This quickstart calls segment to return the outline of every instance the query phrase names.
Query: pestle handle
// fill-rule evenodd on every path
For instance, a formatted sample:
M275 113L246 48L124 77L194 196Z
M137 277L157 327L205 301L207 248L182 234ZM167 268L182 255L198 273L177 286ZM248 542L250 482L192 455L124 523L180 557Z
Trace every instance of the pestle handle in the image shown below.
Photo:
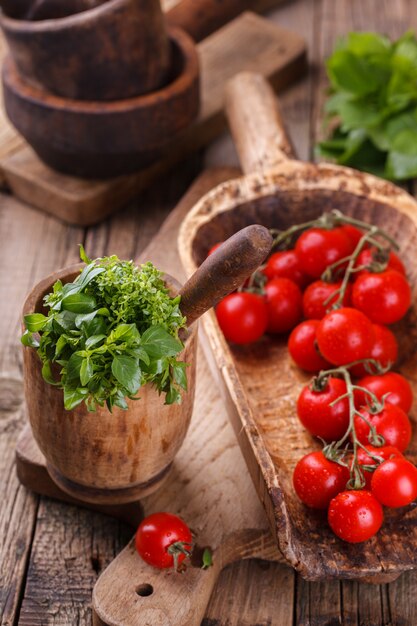
M245 280L262 264L271 250L273 239L268 229L260 225L251 225L239 231L228 239L213 253L205 260L180 290L181 300L180 306L182 314L187 318L188 327L210 308L215 306L220 300L243 284Z
M259 0L182 0L165 14L169 24L184 29L197 43L236 17L241 13L248 10L258 11L273 5L272 2L259 2Z
M244 173L249 174L256 171L266 171L274 168L294 157L294 149L286 131L285 126L276 97L271 86L265 78L259 74L251 72L242 72L234 76L226 85L226 111L229 124Z

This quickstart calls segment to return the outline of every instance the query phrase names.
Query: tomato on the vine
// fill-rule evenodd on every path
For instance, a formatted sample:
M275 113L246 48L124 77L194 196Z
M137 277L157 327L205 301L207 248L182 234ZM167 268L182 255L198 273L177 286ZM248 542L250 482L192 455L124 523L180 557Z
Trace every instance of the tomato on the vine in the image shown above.
M237 292L228 295L216 306L216 314L219 325L226 339L237 344L245 344L255 342L265 333L268 322L268 312L266 303L263 297L253 293L247 292Z
M388 270L378 273L365 272L353 283L352 298L353 305L368 316L371 321L381 324L391 324L400 320L405 315L409 308L411 303L411 291L410 286L405 276L397 271L391 270Z
M359 276L368 271L373 262L379 263L380 253L375 247L373 247L362 250L360 254L359 254L355 263L355 268L365 267L369 269L359 271L354 275ZM386 269L390 269L395 270L404 275L406 274L405 268L399 257L392 251L390 251L388 257L387 265Z
M352 248L351 252L353 252L357 245L364 235L364 232L358 228L350 224L346 224L342 226L341 225L341 229L351 242L351 248Z
M371 483L372 493L382 505L393 507L400 507L408 505L416 499L417 495L417 468L411 463L404 458L394 458L385 461L377 467L373 475Z
M369 319L361 312L352 308L345 307L328 313L321 321L317 329L317 340L320 351L324 358L334 365L344 365L362 359L368 358L372 348L374 337L373 330L373 326Z
M378 501L369 491L361 490L352 490L339 493L330 503L328 511L328 521L331 528L336 535L343 540L352 543L357 543L365 541L369 539L378 532L383 522L383 510L381 505Z
M334 283L329 283L319 280L310 284L306 289L303 295L303 308L304 316L308 319L312 319L321 320L326 314L327 310L330 310L332 305L337 300L338 296L337 290L341 287L341 280ZM351 285L348 285L342 300L343 307L349 307L351 303Z
M395 363L398 356L398 344L395 336L390 329L385 326L377 324L373 324L374 338L373 343L369 357L377 362L384 368ZM359 377L365 376L370 372L367 372L363 364L357 364L351 368L352 375ZM376 370L372 369L372 365L368 365L371 367L371 372Z
M314 278L319 278L328 266L350 255L352 251L352 244L349 238L341 228L335 228L330 230L319 228L310 228L301 234L296 243L295 249L303 271L308 275Z
M267 324L267 331L273 333L284 333L294 328L302 318L302 294L300 289L296 283L286 278L276 278L267 282L264 288L267 308L268 321Z
M343 380L330 376L325 383L322 391L314 391L310 385L306 385L301 392L298 398L297 405L297 413L301 422L310 433L327 441L335 441L341 438L347 430L349 423L349 403L346 397L338 401L337 400L340 396L345 395L347 390L346 384Z
M413 394L412 389L408 381L400 374L393 372L388 372L382 375L372 375L366 376L358 381L357 385L366 389L373 393L380 401L385 397L386 401L393 405L399 406L405 413L409 413L413 400ZM360 407L369 404L369 395L357 389L355 392L355 406Z
M263 272L269 280L276 278L286 278L291 280L297 284L300 288L304 288L310 281L310 278L303 271L298 257L294 249L279 251L271 255L267 262Z
M377 457L384 460L397 457L404 458L401 452L396 447L389 445L385 445L380 447L376 447L371 445L366 445L366 451L362 448L358 446L357 455L358 466L377 466L380 461L372 457ZM374 470L370 471L362 469L366 484L364 488L371 490L371 482Z
M293 474L293 485L298 496L303 503L310 507L320 509L326 509L332 498L336 496L339 492L345 489L350 477L349 469L334 462L328 460L320 450L306 455L298 461Z
M369 423L375 428L377 434L382 436L386 445L394 446L402 453L409 445L412 433L410 420L405 412L399 407L386 402L384 408L377 413L373 414L364 407L359 411L360 415L356 415L354 419L354 423L357 439L364 445L369 444L370 428Z
M175 566L176 569L187 556L189 556L192 548L192 535L190 530L186 523L179 517L170 513L164 512L159 512L148 516L141 522L136 532L135 541L136 548L139 554L144 561L153 566L159 568L170 568Z
M319 372L320 370L329 368L330 364L319 353L316 341L316 332L319 320L308 320L302 322L293 329L289 337L288 344L288 349L292 358L299 367L304 370L310 372Z

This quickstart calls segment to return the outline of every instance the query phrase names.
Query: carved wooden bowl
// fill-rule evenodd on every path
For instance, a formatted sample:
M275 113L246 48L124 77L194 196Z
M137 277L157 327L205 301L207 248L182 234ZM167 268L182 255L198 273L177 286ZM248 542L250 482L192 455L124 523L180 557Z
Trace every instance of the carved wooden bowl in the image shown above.
M35 440L46 459L48 472L59 487L72 496L84 501L99 504L118 504L135 501L159 488L167 477L174 458L184 440L191 418L194 399L197 338L197 325L194 324L185 341L185 347L180 358L191 365L187 368L188 392L182 392L182 404L164 405L163 399L152 386L147 385L140 389L139 400L127 400L129 407L127 411L114 407L112 414L105 408L98 407L97 411L89 413L83 404L70 411L64 409L62 391L44 381L41 374L41 362L34 349L24 348L24 380L28 414ZM82 265L75 265L50 275L36 285L29 295L24 305L23 315L36 311L46 313L43 307L43 296L50 292L55 281L60 279L64 282L72 281L79 273ZM173 277L166 276L168 286L177 294L180 285Z
M159 158L170 141L176 137L180 139L181 133L196 118L199 108L199 70L197 54L193 40L181 30L173 28L169 30L172 46L172 73L168 85L152 93L132 98L109 102L88 101L64 99L46 92L24 80L10 57L6 59L3 68L4 101L7 114L13 124L47 165L64 173L89 178L106 178L136 171Z
M4 13L0 15L0 23L16 66L23 79L36 85L42 89L65 98L89 100L120 100L156 90L165 84L168 78L171 64L171 48L159 0L103 0L99 3L77 2L65 0L39 3L33 2L25 9L12 11L13 18Z
M292 474L296 463L305 454L320 447L302 426L296 415L296 398L310 377L297 368L289 356L285 337L266 336L256 344L241 347L229 345L223 337L214 314L210 313L204 319L204 327L219 374L219 382L226 398L230 417L250 472L280 549L287 561L308 579L353 578L374 582L386 582L417 566L417 513L414 506L399 510L385 510L385 523L377 535L365 543L353 545L339 540L328 527L325 512L316 512L304 506L297 497L292 486ZM200 200L184 221L179 238L179 250L187 273L192 273L205 257L210 247L248 224L259 223L269 227L282 228L311 219L336 208L347 214L381 226L397 239L413 292L413 305L407 317L395 330L400 342L400 370L411 383L417 398L417 261L417 203L411 196L393 185L375 177L332 165L301 163L289 158L291 151L272 93L261 77L244 73L229 86L227 106L229 119L244 171L253 173L220 185ZM414 424L414 435L407 455L413 462L417 461L417 428Z

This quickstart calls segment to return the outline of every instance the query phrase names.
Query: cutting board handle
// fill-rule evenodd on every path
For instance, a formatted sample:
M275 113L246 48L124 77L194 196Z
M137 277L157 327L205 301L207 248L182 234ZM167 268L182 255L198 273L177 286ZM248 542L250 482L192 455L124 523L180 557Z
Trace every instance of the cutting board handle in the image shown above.
M291 141L288 137L276 97L270 85L262 75L251 72L241 72L228 82L226 88L226 111L229 124L244 173L249 174L256 171L263 171L275 168L287 160L296 157Z
M273 241L271 234L265 227L255 224L242 229L226 240L216 251L206 258L196 271L185 284L180 291L181 299L180 309L187 320L188 327L210 308L216 305L220 300L243 284L245 280L261 265L270 252Z
M169 24L183 29L197 42L199 42L239 15L242 11L251 10L257 3L253 0L182 0L165 14Z

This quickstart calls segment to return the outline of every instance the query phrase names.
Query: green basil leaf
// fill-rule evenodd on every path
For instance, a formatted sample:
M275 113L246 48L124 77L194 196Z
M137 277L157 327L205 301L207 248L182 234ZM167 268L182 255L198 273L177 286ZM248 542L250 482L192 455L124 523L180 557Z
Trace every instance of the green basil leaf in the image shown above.
M106 335L104 334L101 334L97 335L93 335L89 337L87 339L85 344L86 348L91 348L106 339Z
M57 358L61 353L67 344L67 338L65 335L61 335L58 340L56 344L55 353L55 358Z
M139 340L140 336L138 331L136 325L132 323L133 324L119 324L110 334L108 342L131 342Z
M41 372L42 374L43 379L50 384L54 385L58 385L59 384L53 377L51 369L51 365L49 361L45 361L43 364Z
M83 245L81 244L79 244L79 252L81 261L82 261L88 265L92 262L92 259L89 258L86 253Z
M94 297L86 294L80 293L68 295L62 300L62 309L73 312L79 314L87 314L93 312L96 308L96 301Z
M73 353L68 361L66 369L67 379L69 383L76 381L80 379L80 374L81 366L83 361L83 357L77 352Z
M82 402L86 397L88 393L88 389L82 388L74 388L76 389L68 388L64 388L64 406L66 410L72 410Z
M80 379L82 386L86 386L91 379L93 375L93 366L91 362L91 359L85 357L82 361L80 369Z
M187 390L187 381L186 370L187 364L182 362L176 362L171 365L175 382L185 390Z
M181 396L177 389L172 385L171 385L167 393L166 392L165 404L169 405L170 404L180 404L181 402Z
M158 359L164 357L174 356L180 352L183 348L182 343L171 335L161 326L153 326L144 332L141 338L141 345L152 359Z
M30 331L26 330L21 337L21 342L24 346L29 347L38 348L40 344L38 340L34 337Z
M58 325L58 332L67 331L77 328L75 326L75 322L77 315L76 313L69 311L62 311L55 315L53 319L54 326Z
M120 355L116 355L113 360L111 368L113 374L120 384L127 389L129 393L133 395L139 390L141 381L141 371L138 364L138 360L128 356Z
M24 315L24 321L25 325L28 331L33 332L37 332L41 331L49 319L45 315L38 313L32 313L34 314Z

